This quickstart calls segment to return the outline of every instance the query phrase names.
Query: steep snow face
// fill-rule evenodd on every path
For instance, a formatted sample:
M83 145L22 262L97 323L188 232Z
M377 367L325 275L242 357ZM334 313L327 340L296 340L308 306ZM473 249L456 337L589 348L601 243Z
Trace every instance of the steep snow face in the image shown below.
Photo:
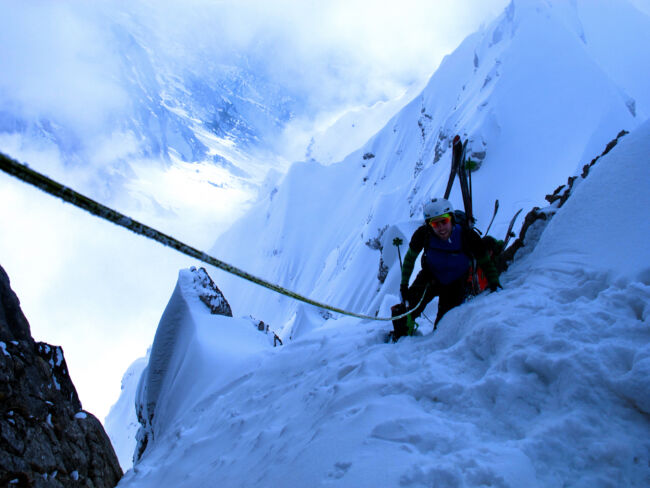
M650 78L650 52L642 47L650 44L650 33L647 28L647 22L650 6L649 2L634 2L645 6L643 11L637 11L630 3L613 0L599 0L595 2L581 0L577 2L582 28L582 36L586 50L597 60L600 66L624 92L628 99L629 108L636 112L641 121L650 116L650 88L641 80ZM616 26L620 19L625 20L625 28L621 29ZM606 37L600 34L607 31Z
M293 486L531 486L648 486L650 455L650 283L647 246L640 245L650 237L648 225L639 225L639 215L646 207L620 212L616 202L646 204L648 199L650 121L622 139L608 155L600 159L563 207L544 209L553 216L534 251L515 263L502 277L505 290L480 296L446 314L435 333L402 339L395 345L382 343L387 326L340 317L271 352L254 354L214 385L215 368L181 368L169 397L182 397L188 406L167 423L171 427L120 482L119 486L135 488L214 486L244 487ZM217 339L214 324L202 339L211 347L195 345L209 362L220 362L226 347L237 350L239 341L250 341L236 327L221 328ZM637 265L642 274L612 258L617 237L628 242L620 248L627 262ZM614 220L622 234L603 236L603 224ZM205 386L189 392L187 382Z
M646 216L650 203L650 193L641 189L647 189L650 182L650 120L644 123L636 132L621 139L620 146L613 157L610 152L597 162L587 179L581 180L566 203L567 210L551 220L533 254L537 267L530 272L535 273L535 269L548 268L560 269L566 265L582 268L586 272L598 272L607 274L612 279L617 279L646 281L650 275L650 249L644 233L635 228L647 229ZM564 252L572 249L581 249L580 253ZM568 257L570 262L563 261Z
M121 383L121 393L119 399L112 407L105 420L104 425L123 471L132 468L137 433L141 426L138 420L135 409L136 397L138 383L147 364L149 355L134 361L124 374Z
M469 139L468 155L481 166L472 176L477 227L484 230L491 216L494 200L499 198L501 206L491 232L501 239L515 210L542 204L543 198L577 169L596 156L622 128L633 128L641 122L626 90L638 85L628 80L623 88L610 76L607 63L600 59L601 48L586 49L584 25L605 25L599 14L600 2L515 1L486 29L467 38L454 53L446 58L423 91L360 149L339 163L325 167L314 161L293 165L282 184L218 241L212 252L246 269L316 299L359 312L375 314L386 295L397 292L399 279L397 255L392 248L392 238L399 234L409 238L425 201L444 192L449 169L451 139L457 133ZM221 282L236 310L246 310L267 318L285 337L291 336L291 318L300 307L227 277ZM641 22L650 32L650 19L631 8L621 8L608 25L622 37L629 19L635 26ZM461 206L460 192L455 186L450 198L457 208ZM632 50L642 50L639 44L631 43ZM635 60L646 55L632 54Z

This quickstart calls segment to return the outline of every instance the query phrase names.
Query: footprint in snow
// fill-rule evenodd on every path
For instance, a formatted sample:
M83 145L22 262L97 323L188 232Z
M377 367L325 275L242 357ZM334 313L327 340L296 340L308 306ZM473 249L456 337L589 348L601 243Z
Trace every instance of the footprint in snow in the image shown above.
M350 462L337 462L334 466L334 470L328 473L328 477L334 479L341 479L348 471L353 464Z

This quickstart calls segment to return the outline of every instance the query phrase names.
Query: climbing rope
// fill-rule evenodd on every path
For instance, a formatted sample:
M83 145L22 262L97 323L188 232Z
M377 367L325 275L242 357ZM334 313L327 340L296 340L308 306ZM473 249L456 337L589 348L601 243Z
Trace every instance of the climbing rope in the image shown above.
M269 282L209 255L155 229L138 222L119 212L103 205L83 195L12 159L0 152L0 169L13 176L96 216L143 236L156 241L163 245L234 275L283 295L319 308L361 319L377 321L390 321L402 318L413 312L422 302L424 295L418 304L412 309L401 315L393 317L378 317L354 313L310 299L278 285Z

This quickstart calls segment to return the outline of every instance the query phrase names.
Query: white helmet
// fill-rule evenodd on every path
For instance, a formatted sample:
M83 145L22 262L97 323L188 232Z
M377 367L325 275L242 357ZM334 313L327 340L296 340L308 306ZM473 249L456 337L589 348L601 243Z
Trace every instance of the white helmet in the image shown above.
M453 217L454 210L452 204L448 200L441 198L435 198L430 201L424 204L423 208L423 212L424 220L426 221L444 214L452 214Z

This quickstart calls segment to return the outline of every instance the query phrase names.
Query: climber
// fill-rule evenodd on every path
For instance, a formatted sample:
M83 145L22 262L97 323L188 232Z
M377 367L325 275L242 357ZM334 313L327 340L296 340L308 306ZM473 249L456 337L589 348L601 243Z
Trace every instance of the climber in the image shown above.
M435 198L423 206L423 212L425 224L419 227L413 234L403 263L400 288L402 299L409 309L417 305L424 294L422 302L411 314L412 319L419 317L429 302L435 297L439 297L438 312L435 320L434 329L445 313L463 302L468 294L467 285L473 257L487 277L489 289L493 292L501 287L496 269L489 257L486 247L481 238L475 231L457 221L460 214L455 213L451 204L447 199ZM417 257L423 251L422 268L409 288L409 282Z

